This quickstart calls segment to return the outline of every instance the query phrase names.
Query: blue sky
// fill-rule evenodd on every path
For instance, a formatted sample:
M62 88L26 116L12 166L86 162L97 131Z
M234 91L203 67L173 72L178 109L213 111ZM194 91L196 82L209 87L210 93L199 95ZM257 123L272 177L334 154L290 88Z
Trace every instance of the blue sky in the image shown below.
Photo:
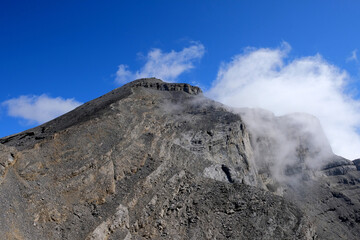
M278 79L289 77L299 82L314 77L304 89L315 83L317 91L328 91L321 99L318 108L307 111L306 105L292 109L316 113L321 109L339 105L339 112L335 115L345 115L344 119L335 119L331 124L324 123L328 128L344 123L346 130L356 134L343 139L357 138L351 142L360 143L360 137L356 133L360 125L358 106L360 85L359 64L356 51L360 48L360 1L288 1L227 1L158 1L75 1L19 1L1 0L0 5L0 78L2 83L0 98L0 137L23 131L62 113L66 110L104 94L137 76L159 75L169 81L186 82L199 85L215 99L235 106L242 106L236 96L243 93L244 88L236 88L240 92L230 92L234 98L225 99L226 92L215 92L214 85L226 89L224 84L233 81L231 71L237 76L244 76L243 68L249 68L248 61L255 60L260 69L256 69L266 81L276 75ZM279 115L291 112L291 106L277 108L280 103L275 101L269 109ZM331 113L325 113L319 117L323 122L332 117ZM265 107L257 104L261 100L257 99L248 107ZM306 100L312 94L304 92L300 92ZM268 59L267 63L258 60L257 56ZM266 70L266 66L274 67L275 71ZM338 97L326 102L333 94ZM341 153L355 150L343 149ZM332 133L333 140L339 133ZM311 64L304 68L304 62ZM317 84L325 78L324 84ZM288 92L288 86L282 90ZM250 81L257 76L251 76ZM341 86L336 85L340 80ZM357 119L349 122L350 118ZM161 70L162 74L155 74Z

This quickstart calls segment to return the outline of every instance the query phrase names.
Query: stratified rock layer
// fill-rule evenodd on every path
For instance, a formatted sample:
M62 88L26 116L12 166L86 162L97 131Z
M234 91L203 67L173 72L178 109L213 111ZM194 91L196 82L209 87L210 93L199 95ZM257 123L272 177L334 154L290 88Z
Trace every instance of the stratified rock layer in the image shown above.
M227 239L326 239L337 239L341 236L354 240L359 231L358 219L359 201L355 196L358 190L358 171L347 167L353 164L345 159L343 163L336 161L326 169L327 174L320 170L304 182L305 188L298 188L275 179L269 171L265 179L263 169L259 174L258 153L254 151L254 140L239 115L228 111L225 107L204 97L199 88L184 84L169 84L157 79L139 79L81 106L71 112L38 127L0 140L0 225L1 239ZM319 194L304 198L303 193L308 193L315 189ZM330 171L333 167L338 168L346 165L346 171ZM281 185L282 193L271 188L276 184Z

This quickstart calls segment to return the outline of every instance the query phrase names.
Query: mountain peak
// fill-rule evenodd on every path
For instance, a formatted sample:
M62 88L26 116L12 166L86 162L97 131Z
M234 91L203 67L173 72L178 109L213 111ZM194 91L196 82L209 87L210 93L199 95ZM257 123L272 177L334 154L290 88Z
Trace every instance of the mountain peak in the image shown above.
M168 83L156 78L141 78L143 79L138 79L127 84L123 86L125 86L133 88L141 87L155 89L161 91L181 91L194 95L201 94L202 92L200 88L196 86L193 86L189 84L185 83Z
M95 99L85 103L77 108L59 117L39 126L20 133L5 137L0 139L0 143L15 147L19 149L23 149L31 147L36 143L44 139L51 138L56 133L78 124L91 120L100 116L106 112L109 106L114 103L130 96L134 94L134 90L142 88L157 90L161 92L181 92L193 95L202 95L202 92L200 88L186 83L168 83L156 78L141 78L133 81L113 90L106 94Z
M47 239L244 239L277 239L355 239L360 234L359 217L360 172L354 163L344 159L335 158L328 146L317 121L310 117L298 114L279 118L267 112L247 110L237 113L203 96L200 88L183 83L167 83L155 78L145 78L136 80L82 105L70 112L42 125L18 134L0 139L0 207L1 211L0 230L5 239ZM314 167L313 162L330 158L334 159L326 168Z

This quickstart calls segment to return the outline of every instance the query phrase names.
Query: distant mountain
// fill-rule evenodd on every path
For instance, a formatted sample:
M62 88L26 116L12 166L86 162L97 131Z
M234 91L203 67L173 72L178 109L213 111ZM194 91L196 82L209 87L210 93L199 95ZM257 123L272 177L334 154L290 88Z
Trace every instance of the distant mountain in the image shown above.
M319 123L314 117L299 113L281 117L260 109L232 109L206 98L199 88L188 84L166 83L154 78L136 80L87 103L60 117L33 129L0 139L0 239L154 239L358 239L360 235L360 161L353 162L333 154Z

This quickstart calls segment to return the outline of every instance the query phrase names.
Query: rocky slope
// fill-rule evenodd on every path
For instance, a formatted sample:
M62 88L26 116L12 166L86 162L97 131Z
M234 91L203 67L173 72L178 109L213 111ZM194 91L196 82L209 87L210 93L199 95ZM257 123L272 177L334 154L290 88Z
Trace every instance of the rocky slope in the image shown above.
M81 106L71 112L40 126L21 133L0 139L0 239L340 239L356 239L360 233L359 172L353 162L333 155L326 141L312 141L322 135L321 128L308 128L304 121L292 121L302 116L279 118L250 110L232 110L203 96L199 88L185 84L169 84L157 79L139 79ZM260 132L254 122L260 122L264 129ZM284 141L293 143L284 149Z

